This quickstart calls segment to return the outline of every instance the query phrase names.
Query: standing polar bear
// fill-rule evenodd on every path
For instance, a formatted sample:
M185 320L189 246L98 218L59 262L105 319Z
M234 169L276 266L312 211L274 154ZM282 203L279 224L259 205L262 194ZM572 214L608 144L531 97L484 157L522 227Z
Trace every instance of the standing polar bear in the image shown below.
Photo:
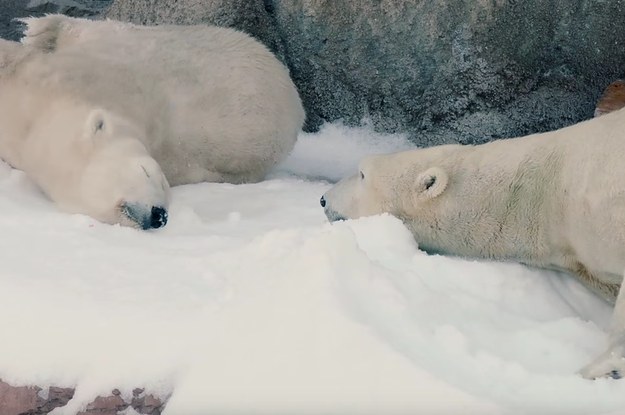
M378 214L387 212L401 219L412 232L420 247L426 251L468 257L522 262L533 266L570 271L592 289L610 301L616 301L608 350L580 372L587 378L606 376L618 378L625 376L625 290L620 288L625 266L625 109L560 130L474 146L447 145L367 158L361 161L358 173L339 182L320 199L330 221Z
M0 40L0 157L16 168L25 171L44 192L64 210L87 214L106 223L116 223L148 229L166 225L170 186L208 181L237 183L258 181L291 151L304 121L304 113L299 96L286 68L261 44L243 33L230 29L205 26L169 26L147 27L112 21L94 21L51 15L41 18L24 19L28 29L21 43Z

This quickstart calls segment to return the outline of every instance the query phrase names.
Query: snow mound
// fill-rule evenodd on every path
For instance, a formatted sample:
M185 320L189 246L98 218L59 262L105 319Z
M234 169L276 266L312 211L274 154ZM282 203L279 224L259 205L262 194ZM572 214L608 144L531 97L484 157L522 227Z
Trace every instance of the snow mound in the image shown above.
M245 185L201 184L174 188L169 225L161 230L148 232L101 224L85 216L60 213L21 173L0 164L0 224L3 236L0 240L0 378L14 384L77 386L74 400L52 414L73 414L99 394L107 394L115 387L127 395L137 386L170 399L164 414L404 414L408 413L449 414L602 414L625 408L625 381L585 381L575 372L604 348L610 308L568 276L510 264L471 261L423 254L402 222L387 215L328 225L318 204L319 196L331 186L320 178L335 180L355 166L360 155L409 148L403 137L382 137L367 130L330 125L317 134L303 134L293 155L266 182Z
M408 140L406 135L398 134L391 135L374 132L370 127L347 127L340 123L324 124L317 134L302 133L299 137L297 144L290 157L275 169L274 175L292 174L310 179L320 179L335 182L348 175L355 174L360 160L367 155L389 153L415 148Z

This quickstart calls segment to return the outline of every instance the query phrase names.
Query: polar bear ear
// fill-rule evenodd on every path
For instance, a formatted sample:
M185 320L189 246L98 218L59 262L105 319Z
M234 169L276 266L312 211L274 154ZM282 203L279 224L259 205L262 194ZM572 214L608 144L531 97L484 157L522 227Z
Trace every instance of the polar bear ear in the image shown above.
M420 198L426 198L428 199L437 197L446 189L448 182L448 175L441 167L431 167L418 175L416 182L416 195Z
M105 114L103 110L97 109L91 111L87 118L86 124L85 125L86 135L91 138L96 136L100 131L105 131L107 127L107 123Z

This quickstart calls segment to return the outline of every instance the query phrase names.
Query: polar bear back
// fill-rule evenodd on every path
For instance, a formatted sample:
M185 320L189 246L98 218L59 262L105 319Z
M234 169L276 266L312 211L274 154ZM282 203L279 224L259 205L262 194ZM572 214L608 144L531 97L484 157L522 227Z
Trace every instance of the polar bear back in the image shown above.
M287 70L266 47L246 34L230 29L203 25L189 26L141 26L112 21L93 21L53 15L42 18L25 19L28 27L23 43L32 47L56 53L74 53L83 57L106 60L109 65L121 64L130 72L151 80L165 96L168 128L174 134L164 144L146 143L165 171L172 185L215 179L197 176L180 167L186 165L195 170L217 172L227 181L239 182L259 180L273 164L286 156L293 146L305 118L301 102Z
M461 210L484 208L493 214L493 223L502 223L507 238L487 238L486 235L499 235L502 228L487 230L482 237L477 236L494 258L506 258L505 253L515 252L520 258L509 258L548 267L554 264L562 264L562 268L573 269L581 264L607 281L620 281L625 262L625 165L623 158L625 152L625 110L603 116L602 120L590 120L559 130L507 140L500 140L476 147L457 147L456 159L462 161L446 167L461 177L457 187L465 202L458 206ZM475 238L479 229L467 229ZM453 200L459 195L450 192ZM469 256L484 256L473 252Z

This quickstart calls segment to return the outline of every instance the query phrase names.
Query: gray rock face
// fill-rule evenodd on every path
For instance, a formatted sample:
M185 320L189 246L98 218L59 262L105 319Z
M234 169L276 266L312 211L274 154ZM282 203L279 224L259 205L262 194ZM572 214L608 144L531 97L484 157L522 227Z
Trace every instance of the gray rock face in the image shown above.
M417 144L428 145L452 142L473 143L555 129L591 117L598 97L606 86L625 73L625 0L473 0L462 2L454 0L383 0L374 2L317 0L114 0L106 15L111 18L145 24L175 23L179 24L206 23L232 27L248 32L269 46L288 65L308 113L307 130L315 130L322 122L342 119L348 124L357 124L368 117L379 130L409 132ZM26 0L5 0L0 9L0 35L7 37L5 17L17 11ZM101 8L111 0L71 0L94 9L93 1ZM7 36L15 38L16 32L10 29ZM59 4L70 0L45 0Z
M427 1L387 0L376 2L338 2L330 0L271 0L278 28L285 45L291 69L309 110L309 125L313 127L323 120L344 119L353 124L368 115L377 126L388 131L409 130L420 145L450 142L474 143L557 128L592 116L595 102L605 86L625 72L625 32L621 29L625 24L625 1L600 2L580 0L549 1L525 0L474 1L460 2L455 0Z
M112 0L0 0L0 38L12 40L18 40L22 34L22 28L20 24L13 19L18 18L32 16L41 16L48 13L62 13L70 16L79 17L89 17L98 15L109 6Z

